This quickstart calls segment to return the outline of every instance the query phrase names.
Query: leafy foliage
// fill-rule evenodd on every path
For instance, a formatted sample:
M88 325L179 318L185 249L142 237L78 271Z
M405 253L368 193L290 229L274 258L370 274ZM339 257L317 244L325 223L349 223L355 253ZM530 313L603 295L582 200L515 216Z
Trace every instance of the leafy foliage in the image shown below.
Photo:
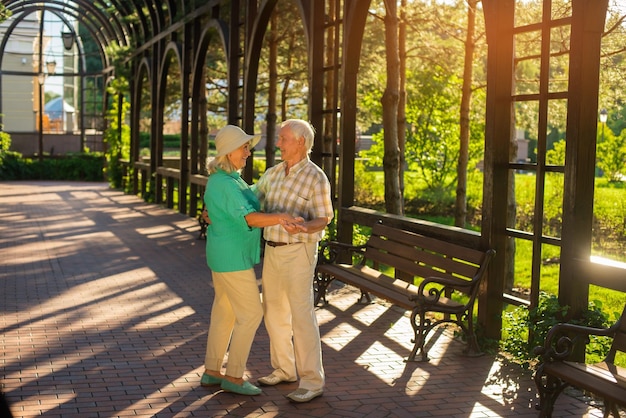
M4 22L4 21L12 16L12 11L8 9L3 5L5 4L0 4L0 22Z
M106 130L103 135L103 140L108 144L106 154L107 166L106 171L109 182L113 188L120 188L122 185L122 171L121 160L129 157L130 149L130 126L124 123L123 117L128 111L130 104L124 98L121 110L117 101L113 103L107 114L108 125ZM123 115L120 121L119 114Z
M612 131L602 126L600 130L600 140L597 146L597 167L602 170L611 183L621 181L626 172L626 129L622 130L619 135L614 135Z
M103 181L103 174L104 158L101 153L85 153L75 154L60 158L47 158L40 161L22 157L20 153L9 151L0 153L0 180L60 180L83 181Z
M7 132L1 131L0 132L0 155L10 149L11 141L11 136Z
M557 296L541 292L538 306L532 309L522 306L517 307L511 311L504 311L503 316L503 330L502 349L510 354L523 365L528 366L534 358L532 351L536 346L542 345L550 328L563 320L567 315L569 307L560 305ZM608 315L602 311L602 302L593 300L580 319L575 319L567 322L600 328L608 326ZM603 338L592 338L587 347L588 361L592 362L599 361L608 351L610 343Z

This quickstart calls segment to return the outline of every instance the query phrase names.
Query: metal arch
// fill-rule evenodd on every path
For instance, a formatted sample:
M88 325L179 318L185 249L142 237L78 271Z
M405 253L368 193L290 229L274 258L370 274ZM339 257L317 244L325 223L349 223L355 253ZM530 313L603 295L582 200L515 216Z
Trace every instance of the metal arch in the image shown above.
M228 56L228 50L229 46L227 39L228 27L224 21L217 19L212 19L208 21L203 30L197 38L196 53L193 59L191 67L191 94L190 98L192 103L190 108L191 116L189 127L191 138L201 138L202 146L198 147L198 141L191 141L190 153L191 157L190 174L198 174L198 170L199 162L206 158L206 151L198 151L206 148L206 138L201 136L203 132L200 125L201 113L201 97L204 93L204 80L202 76L204 73L203 68L205 64L208 51L213 39L219 38L225 56ZM194 191L190 196L192 203L195 198ZM197 185L191 184L192 190L196 190Z
M90 6L90 9L99 11L101 15L108 15L112 21L112 28L115 33L118 40L121 44L128 44L129 39L129 35L131 31L127 25L120 21L119 17L115 14L103 13L107 11L107 8L103 8L93 7L97 4L93 1L93 6ZM79 6L85 7L86 2L81 2ZM72 0L77 2L80 0ZM117 30L114 29L117 28Z
M180 71L182 77L182 59L183 53L181 44L177 42L167 42L163 50L162 57L163 62L159 63L159 67L158 82L162 83L165 77L167 71L169 67L169 63L167 58L170 52L174 52L175 55L181 67Z
M0 55L0 64L1 64L3 53L6 43L10 37L10 35L13 31L15 26L21 22L25 17L40 10L42 10L34 6L33 6L28 8L21 8L19 15L14 15L14 22L9 27L5 34L0 47L0 51L2 55ZM94 32L92 25L85 24L85 29L97 40L100 53L100 57L103 63L107 63L105 51L102 47L103 41L97 36L101 33ZM48 9L48 12L57 15L69 28L70 26L68 21L61 16L68 15L76 18L76 16L66 12L64 14L60 14L56 9ZM81 44L79 47L79 54L84 55L84 51Z
M258 74L258 69L264 35L269 25L269 21L278 1L279 0L268 0L261 5L257 12L250 36L244 60L244 65L247 70L244 74L243 87L244 85L243 98L244 107L243 112L243 128L247 131L253 129L254 116L254 105Z
M119 9L117 5L115 5L115 9L119 12L119 17L117 13L108 13L109 7L101 0L97 0L92 3L96 8L102 12L106 12L111 18L115 27L119 30L115 31L121 35L117 38L124 41L119 44L129 45L131 39L131 33L133 33L132 26L123 20L123 16L122 10ZM77 1L79 0L72 0Z
M146 4L145 0L127 0L132 2L136 9L139 16L142 21L144 28L145 39L149 39L159 33L156 30L154 22L155 18L154 14L148 4ZM149 15L143 13L144 8L148 11Z
M148 86L150 86L153 76L151 71L152 65L149 57L144 57L136 63L133 80L132 79L131 100L131 154L130 158L133 165L139 160L139 141L141 108L144 74L147 79ZM133 176L133 188L134 194L138 192L137 176ZM150 99L152 96L152 91L150 88Z
M212 36L209 32L213 30L217 32L221 41L223 50L225 51L225 55L227 58L229 54L228 31L228 26L224 21L217 19L211 19L206 25L200 36L200 41L196 48L196 55L194 59L195 65L194 72L199 69L201 64L204 65L200 58L205 57L211 40Z
M157 61L153 62L156 72L155 77L151 83L155 97L152 98L153 105L152 107L153 111L152 115L153 119L151 134L151 144L155 144L153 150L156 154L156 156L151 155L151 167L154 171L158 167L163 165L163 129L155 129L155 127L162 127L164 120L164 113L167 82L167 73L172 60L169 56L172 52L178 61L181 75L183 74L182 61L183 52L180 43L173 42L164 42L158 55L153 55ZM156 173L155 195L157 204L162 202L162 185L161 181L162 177L159 173Z
M102 14L110 15L114 20L116 25L125 36L123 36L124 41L123 44L130 45L131 41L135 40L133 35L136 34L135 25L134 23L125 21L124 17L135 13L139 16L143 16L142 15L134 3L131 5L135 6L135 10L132 10L132 8L128 7L129 3L117 0L109 0L109 2L105 2L104 0L96 0L92 2ZM120 16L115 15L117 14L106 13L110 8L111 3L115 9L120 12ZM84 0L72 0L78 2L82 5L89 2L84 2ZM121 13L126 11L126 14Z
M9 0L6 4L7 8L12 11L19 11L20 9L51 10L58 10L62 13L71 14L66 10L73 10L74 12L72 16L77 18L77 20L83 22L88 20L82 15L87 15L82 11L84 9L91 13L92 16L98 20L101 26L99 27L100 31L105 30L108 36L104 38L112 38L116 32L109 22L110 20L108 16L102 14L100 10L92 6L88 2L86 7L80 8L81 5L77 3L76 7L71 6L67 3L63 3L56 0L48 1L43 3L32 0ZM15 4L15 8L11 7Z
M133 37L135 41L139 40L144 38L145 34L145 20L143 14L139 12L137 8L135 3L128 0L110 0L116 9L125 12L121 17L121 21L124 22L127 27L132 30ZM128 21L127 17L135 15L141 20L138 24L134 21ZM98 0L104 4L105 4L103 0Z
M157 77L156 81L158 100L160 102L164 100L163 93L165 90L166 77L171 61L168 57L172 52L179 63L181 78L183 74L182 68L183 58L183 53L181 43L172 41L169 41L164 46L160 58L161 62L156 63L158 67L158 74L154 75ZM161 107L159 111L163 111Z
M106 39L102 39L103 34L99 31L94 30L94 27L92 23L88 24L84 22L84 27L91 35L97 43L100 52L100 56L103 63L107 63L106 55L103 46L107 44ZM29 8L22 8L21 13L18 18L16 16L16 21L20 21L26 16L41 10L33 6ZM48 9L48 12L52 13L59 16L58 12L54 9ZM74 17L78 17L76 16L65 12L65 14Z
M224 21L217 19L211 19L206 25L199 37L198 45L196 45L196 53L193 59L192 68L192 84L191 82L192 99L198 99L201 92L202 84L203 80L201 78L202 72L209 46L214 37L211 32L216 32L220 39L225 56L228 57L229 52L228 33L228 27Z
M107 30L107 21L102 18L96 14L92 14L93 18L99 18L100 26L90 20L84 19L79 19L80 15L79 9L67 8L43 7L32 2L23 2L21 3L15 3L15 8L8 4L7 8L15 14L25 12L31 13L42 10L57 11L64 14L67 14L88 25L99 29L97 33L103 33L103 30ZM49 3L54 5L54 1ZM67 11L72 9L72 13Z
M164 20L164 22L168 25L172 25L175 21L176 14L178 9L176 4L175 1L171 0L165 0L161 3L162 7L162 11L163 9L163 5L167 4L167 8L166 8L163 16Z
M151 20L152 25L151 26L152 31L151 36L155 36L160 33L163 23L161 14L156 6L156 2L147 0L141 0L144 6L150 14ZM142 10L142 8L138 8L138 10Z
M97 19L100 25L86 18L79 8L71 8L66 4L53 1L48 2L44 5L31 0L17 0L9 2L6 7L14 13L26 12L30 13L41 10L55 11L64 14L68 14L87 26L95 29L92 33L100 34L93 37L102 43L114 37L115 30L109 25L107 19L99 13L92 13L92 19ZM93 9L91 6L86 9Z
M305 39L307 43L307 50L310 50L312 43L312 35L313 31L311 15L312 0L300 0L295 2L296 7L299 9L301 17L301 21L304 27Z
M185 1L183 0L173 0L171 1L175 1L176 5L175 9L178 14L179 12L181 16L185 16L188 12L186 7L185 6ZM173 15L176 16L176 14Z
M123 5L129 5L126 9L128 11L128 15L136 14L139 20L139 25L132 25L137 26L140 28L140 38L135 39L136 42L143 42L151 36L152 36L151 28L147 20L145 15L141 11L141 7L138 5L136 0L113 0L116 4Z
M148 78L148 81L151 82L153 75L151 72L152 64L149 57L143 57L137 64L136 71L134 72L135 76L134 78L137 79L142 76L144 72L145 72Z

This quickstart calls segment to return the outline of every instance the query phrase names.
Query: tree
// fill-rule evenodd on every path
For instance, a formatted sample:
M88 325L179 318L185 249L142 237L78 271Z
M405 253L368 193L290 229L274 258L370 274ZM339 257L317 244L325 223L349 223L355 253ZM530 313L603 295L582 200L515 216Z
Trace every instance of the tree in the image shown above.
M458 108L458 96L461 80L453 75L446 73L443 69L435 67L417 72L409 72L407 78L408 82L407 119L410 128L407 133L406 157L409 170L420 172L420 176L434 196L440 198L449 192L456 181L455 172L460 149L459 142L459 128L458 119L455 115Z
M626 172L626 130L623 130L620 135L614 135L610 129L604 129L604 131L600 136L600 141L597 147L597 165L603 172L610 182L615 182L622 181L623 177Z
M130 46L122 46L116 43L112 43L106 49L107 55L109 55L115 71L115 77L111 82L108 87L109 94L118 100L113 100L106 116L107 126L103 135L104 142L107 144L106 156L107 160L107 171L110 184L116 188L121 187L122 181L121 158L128 157L128 153L130 142L130 127L124 122L124 118L128 111L130 106L126 97L129 90L129 76L130 72L126 62L130 52Z
M397 4L396 0L385 0L385 15L384 19L385 27L386 64L386 87L381 99L383 112L384 148L383 164L385 188L385 205L387 213L403 214L403 208L400 190L400 161L398 139L398 124L399 83L400 79L399 70L398 35L399 26Z
M257 119L262 119L266 121L266 163L268 168L275 163L275 135L277 122L290 118L298 118L307 119L307 51L303 28L292 23L301 21L297 8L292 2L278 2L271 16L269 31L263 42L263 52L260 57L259 68L259 74L257 80L257 108L262 109L263 113L257 115Z
M475 41L474 37L475 31L476 9L479 0L467 0L467 24L465 46L465 53L462 92L460 110L460 135L459 139L460 145L457 169L457 180L455 214L455 225L459 227L465 227L467 212L467 171L469 155L470 125L470 107L472 95L473 71L473 58L475 47Z
M268 46L269 52L268 67L269 77L267 111L266 120L267 124L266 129L266 146L265 150L266 160L266 169L275 165L275 146L276 124L277 117L276 113L277 85L278 76L277 72L278 50L278 36L276 27L277 23L277 14L273 12L270 22L270 28L268 32Z

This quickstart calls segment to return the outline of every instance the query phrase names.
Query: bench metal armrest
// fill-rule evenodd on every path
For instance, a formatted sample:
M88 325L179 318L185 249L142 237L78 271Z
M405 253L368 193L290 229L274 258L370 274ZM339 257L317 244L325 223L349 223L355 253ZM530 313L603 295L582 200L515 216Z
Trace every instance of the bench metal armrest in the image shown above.
M327 241L320 244L318 262L329 264L335 263L342 255L347 254L353 255L356 254L362 258L366 245L355 245L334 241Z
M548 332L544 341L544 345L535 347L533 351L534 354L541 357L543 362L562 361L568 358L576 344L580 343L587 344L590 336L603 336L614 337L619 326L619 321L608 328L598 328L567 323L560 323L553 326Z
M464 279L460 279L434 276L429 276L422 280L419 285L417 294L410 297L410 300L415 301L426 301L430 303L437 303L441 296L445 296L446 290L457 290L467 294L470 291L472 282Z

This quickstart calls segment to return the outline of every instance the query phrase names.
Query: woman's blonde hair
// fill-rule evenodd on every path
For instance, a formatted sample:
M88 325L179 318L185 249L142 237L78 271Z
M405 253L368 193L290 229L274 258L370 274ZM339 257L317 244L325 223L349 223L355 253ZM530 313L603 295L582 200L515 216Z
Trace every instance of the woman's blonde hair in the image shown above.
M224 171L229 172L239 171L231 162L228 157L228 155L224 155L208 159L207 166L207 170L210 175L216 172L218 168Z

